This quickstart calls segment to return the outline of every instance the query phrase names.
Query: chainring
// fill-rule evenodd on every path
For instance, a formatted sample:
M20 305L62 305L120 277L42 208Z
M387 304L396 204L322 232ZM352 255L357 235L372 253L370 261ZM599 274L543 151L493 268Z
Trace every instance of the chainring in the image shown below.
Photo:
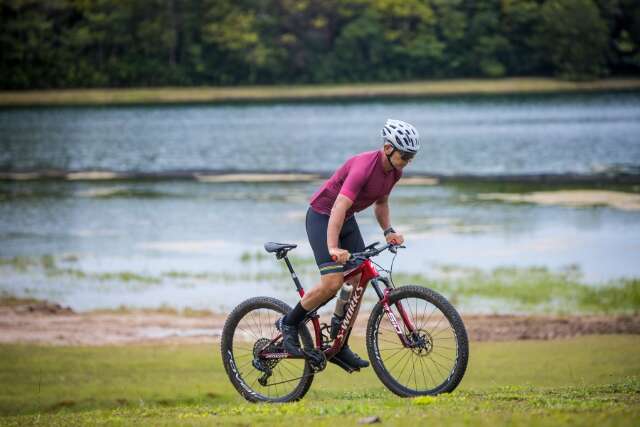
M313 373L317 373L325 369L327 365L327 361L326 356L323 351L316 349L310 350L304 350L304 353L308 362Z

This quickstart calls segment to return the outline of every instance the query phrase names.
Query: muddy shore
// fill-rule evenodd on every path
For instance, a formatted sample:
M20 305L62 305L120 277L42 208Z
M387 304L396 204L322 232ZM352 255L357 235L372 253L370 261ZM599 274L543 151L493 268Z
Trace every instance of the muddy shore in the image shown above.
M0 307L0 343L26 343L63 346L68 345L90 346L144 344L209 343L219 342L226 315L220 314L183 315L163 312L134 311L122 313L77 313L53 303L35 303L30 304ZM474 341L548 340L595 334L640 334L640 314L611 316L595 315L591 316L517 315L469 315L463 316L470 339ZM364 335L367 316L362 312L355 330L355 335Z

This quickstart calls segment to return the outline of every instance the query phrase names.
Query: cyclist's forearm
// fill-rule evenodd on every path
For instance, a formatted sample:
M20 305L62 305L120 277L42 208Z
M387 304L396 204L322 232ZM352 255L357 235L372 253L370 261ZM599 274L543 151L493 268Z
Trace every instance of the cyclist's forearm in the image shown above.
M389 204L386 201L381 203L376 203L374 210L375 216L382 230L385 230L391 227L390 214Z
M348 198L343 195L339 195L336 200L331 210L330 216L327 229L327 244L328 248L335 248L339 247L339 235L345 220L347 210L352 206L353 202Z
M339 234L344 222L346 212L341 209L337 209L334 207L331 212L328 224L327 231L327 244L328 248L337 248L339 245Z

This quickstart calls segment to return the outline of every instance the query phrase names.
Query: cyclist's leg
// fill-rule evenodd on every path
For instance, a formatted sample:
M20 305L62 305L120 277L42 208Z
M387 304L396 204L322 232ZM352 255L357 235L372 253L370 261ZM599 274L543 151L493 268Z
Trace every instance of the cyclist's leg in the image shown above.
M321 276L320 282L306 292L302 300L281 320L280 327L283 333L284 346L287 351L294 352L299 345L297 334L298 325L303 321L307 313L334 297L341 287L344 281L344 271L355 266L341 265L333 261L329 253L326 240L329 216L318 213L309 208L306 219L306 229L316 262L319 268ZM340 246L352 252L363 251L364 243L355 218L351 217L344 224L340 233ZM354 366L363 366L362 361ZM366 361L364 366L369 366Z
M343 227L343 234L341 234L340 244L342 248L347 250L351 253L363 251L365 247L363 239L357 223L355 217L351 216L345 223ZM341 350L336 356L353 367L362 368L369 366L369 362L361 358L349 348L348 343L351 331L345 336L345 341ZM348 282L354 286L359 282L360 275L358 275ZM348 270L357 266L347 264L344 270Z
M329 216L317 213L310 208L307 214L307 233L321 276L320 282L306 293L301 302L301 306L306 310L312 310L334 297L341 287L344 281L344 272L357 266L357 264L340 265L332 260L327 247L327 232ZM346 220L341 229L339 237L340 247L352 253L364 250L364 242L354 216Z
M364 251L365 245L359 228L355 216L351 216L344 224L340 237L340 247L347 250L351 253L360 252ZM358 266L362 262L357 262L355 263L348 263L344 266L343 271L346 272ZM348 281L349 283L354 286L359 282L360 275L358 274Z
M327 232L329 216L318 213L311 208L308 209L306 223L306 230L313 253L321 275L320 282L306 292L301 301L301 307L308 311L312 310L333 297L338 291L342 285L343 281L343 266L333 261L327 247ZM343 233L341 230L341 237Z
M312 310L329 300L333 298L340 289L344 281L344 277L342 272L338 273L333 273L322 275L319 282L305 294L301 301L301 305L308 311Z
M301 301L288 313L278 321L278 327L283 333L283 343L285 350L291 353L299 352L299 343L297 333L298 327L309 312L334 296L343 284L343 266L332 261L327 247L326 238L329 216L320 214L309 208L307 213L306 224L306 229L313 252L321 274L321 279L318 284L306 292Z

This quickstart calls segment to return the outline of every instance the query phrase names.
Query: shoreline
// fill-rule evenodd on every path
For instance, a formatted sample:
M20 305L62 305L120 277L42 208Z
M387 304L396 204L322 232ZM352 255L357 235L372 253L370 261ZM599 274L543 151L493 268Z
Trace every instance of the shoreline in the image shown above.
M431 80L390 83L372 83L338 84L251 86L223 87L176 87L77 89L6 91L0 91L0 107L71 106L114 105L215 103L290 101L331 101L364 100L374 98L382 98L393 99L431 97L562 93L619 91L640 91L640 78L612 78L581 82L566 81L552 78L531 77L525 78Z
M238 183L300 183L317 181L326 179L332 174L323 171L286 170L278 171L248 170L171 170L160 172L126 172L102 169L81 169L73 170L51 169L24 169L22 170L0 170L0 182L61 181L84 182L128 182L191 181L215 184ZM567 185L583 186L608 184L615 185L640 185L640 170L616 171L611 170L591 173L578 173L574 172L560 173L504 174L452 174L409 172L405 175L398 185L427 186L453 184L495 184Z
M159 344L198 344L219 342L227 314L203 312L196 312L188 314L162 310L99 311L80 313L50 302L17 302L0 307L0 344L20 344L66 346L117 346ZM589 335L612 334L627 334L640 335L640 314L618 315L483 315L463 314L463 318L470 340L478 342L490 341L553 340ZM354 327L354 335L364 337L368 314L361 313Z

